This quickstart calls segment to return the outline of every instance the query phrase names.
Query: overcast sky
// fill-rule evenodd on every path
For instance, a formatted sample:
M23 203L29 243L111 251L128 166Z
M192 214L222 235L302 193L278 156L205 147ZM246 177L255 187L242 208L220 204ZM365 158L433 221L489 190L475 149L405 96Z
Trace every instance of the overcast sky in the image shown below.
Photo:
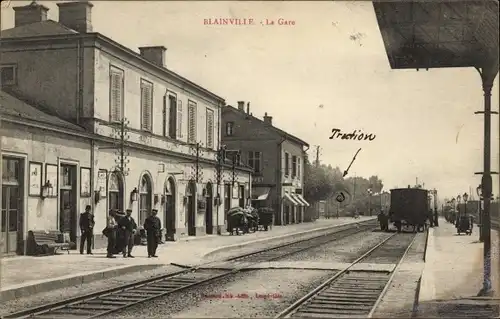
M390 69L371 2L337 1L331 2L229 2L93 1L92 22L95 30L137 51L139 46L160 45L167 47L166 62L168 68L225 98L228 104L235 105L238 100L250 101L252 115L260 117L267 111L276 126L308 142L312 148L319 144L321 162L345 169L358 148L362 149L350 172L359 176L378 175L384 182L386 189L414 184L417 177L427 187L437 188L440 198L469 192L469 185L474 190L481 180L473 172L482 171L483 118L472 113L484 107L479 75L475 69L450 69L423 71ZM348 132L356 130L377 135L374 141L329 140L333 127ZM254 18L255 26L204 26L204 18ZM492 137L492 169L498 172L498 116L493 118ZM13 27L14 10L2 8L2 30ZM295 26L262 26L260 21L279 19L295 20ZM58 20L56 1L42 1L49 9L49 19ZM493 91L493 109L498 111L498 76ZM27 4L31 1L13 1L9 7ZM498 179L494 177L494 193L498 196Z

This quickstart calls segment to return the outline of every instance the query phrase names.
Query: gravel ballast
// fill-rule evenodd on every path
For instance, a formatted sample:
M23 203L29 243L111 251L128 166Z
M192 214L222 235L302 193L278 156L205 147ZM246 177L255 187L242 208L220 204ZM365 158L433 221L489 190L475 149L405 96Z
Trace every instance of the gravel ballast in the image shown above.
M205 318L252 318L273 317L321 283L332 276L334 272L314 270L259 270L238 273L232 276L220 279L216 282L210 283L156 300L141 304L110 315L102 318L107 319L119 317L136 318L140 313L141 317Z
M340 226L336 229L332 228L306 234L302 234L298 236L283 239L277 238L262 242L254 243L241 247L237 249L218 251L213 252L209 254L204 257L204 261L207 262L225 259L240 255L251 253L268 248L271 248L276 246L283 245L295 242L299 240L304 240L316 237L321 235L328 234L332 234L343 231L340 229L346 229L356 227L351 225L343 225L345 226ZM359 227L366 227L370 228L370 231L377 226L374 221L369 222L374 226L366 226L366 222L364 220L365 226L356 226Z
M385 238L389 237L390 234L381 232L365 231L320 246L295 254L286 257L279 260L296 261L334 262L345 263L352 262L355 260Z
M128 283L139 280L144 280L156 276L176 272L184 269L183 268L168 265L154 269L140 272L136 272L104 280L91 282L86 284L68 287L38 294L13 300L2 302L2 307L0 307L0 316L10 313L20 311L25 309L59 301L73 297L81 296L90 293L119 286Z

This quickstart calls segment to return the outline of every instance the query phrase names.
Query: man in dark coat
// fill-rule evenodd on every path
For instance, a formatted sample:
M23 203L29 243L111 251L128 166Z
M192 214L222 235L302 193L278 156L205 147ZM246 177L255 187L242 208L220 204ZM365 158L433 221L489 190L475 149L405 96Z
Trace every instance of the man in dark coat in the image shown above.
M132 210L127 208L126 212L126 216L121 218L118 222L118 226L122 234L123 246L122 252L124 258L128 257L131 258L135 258L131 254L134 243L133 237L137 229L137 225L135 221L131 216Z
M157 257L156 252L160 240L161 234L161 222L157 215L158 210L153 209L150 216L147 217L144 224L144 228L147 233L147 240L148 258L154 257L155 258Z
M80 254L83 254L84 246L86 240L87 243L87 254L92 255L91 249L93 236L93 230L95 223L94 216L91 212L91 205L86 205L85 212L80 214L79 222L79 226L81 231L80 248Z

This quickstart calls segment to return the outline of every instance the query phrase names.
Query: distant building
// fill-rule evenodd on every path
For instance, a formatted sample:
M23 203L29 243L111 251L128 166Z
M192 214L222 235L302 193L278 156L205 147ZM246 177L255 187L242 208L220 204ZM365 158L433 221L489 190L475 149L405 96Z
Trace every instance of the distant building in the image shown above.
M272 122L272 117L266 113L262 120L252 115L249 110L249 103L247 103L245 112L245 103L240 101L237 108L228 105L222 108L222 143L230 150L240 150L242 162L254 169L252 183L252 202L255 207L270 207L276 210L275 223L279 225L284 224L299 223L303 221L305 209L309 205L304 198L304 175L305 147L309 147L308 143L274 126Z
M14 114L20 106L30 114L46 114L27 118L7 118L2 124L9 123L2 134L2 157L5 164L4 169L13 170L23 184L28 183L28 161L42 163L45 181L47 173L46 166L55 165L57 174L52 185L55 196L42 199L24 192L16 214L11 213L25 232L13 237L21 240L28 230L60 230L69 234L73 240L80 235L76 219L87 204L93 205L96 222L96 238L101 239L100 231L105 225L107 215L110 209L122 210L131 208L138 223L142 224L151 208L156 208L167 232L176 236L193 236L214 233L218 226L224 225L223 202L216 199L216 156L220 143L220 113L224 99L168 69L165 59L165 48L160 46L141 47L138 53L99 33L93 32L91 22L92 4L88 2L59 3L59 22L47 19L48 8L35 3L21 7L15 7L15 27L4 31L0 40L1 62L1 87L6 94L2 104L2 112ZM251 168L236 165L237 179L225 177L232 187L227 195L222 188L219 197L229 202L225 205L234 206L251 196ZM43 128L27 129L24 122L43 122ZM21 127L12 127L13 121L23 122ZM57 126L62 123L70 127L63 130ZM10 193L2 195L8 200Z

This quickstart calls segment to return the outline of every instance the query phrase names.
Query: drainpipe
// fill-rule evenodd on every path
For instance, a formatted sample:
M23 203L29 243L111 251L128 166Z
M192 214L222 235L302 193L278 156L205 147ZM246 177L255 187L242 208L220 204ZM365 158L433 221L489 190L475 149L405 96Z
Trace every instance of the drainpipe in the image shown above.
M79 38L77 41L77 61L76 65L77 69L76 82L77 87L76 98L76 124L79 125L81 124L80 121L83 102L83 44L83 39Z
M91 198L90 196L92 210L95 219L95 205L96 207L95 200L94 188L95 168L95 142L92 138L89 145L91 146L90 153L90 161L91 173L90 184ZM95 249L95 235L97 234L94 234L94 238L92 238L92 249Z
M282 225L283 224L281 199L282 197L282 155L282 146L283 142L287 140L286 136L282 138L282 139L277 145L278 150L277 155L278 166L277 173L277 188L276 192L278 209L279 213L280 221L280 225Z
M217 235L221 235L221 229L219 223L219 215L220 203L222 202L220 198L220 179L218 179L218 182L216 188L216 197L218 198L217 203L216 210L217 230ZM217 134L217 152L219 152L221 145L221 138L220 133L221 125L221 104L219 101L218 106L218 113ZM219 166L219 163L215 164Z
M302 165L303 165L301 174L302 176L302 195L305 199L305 193L306 188L304 174L305 165L306 165L305 159L307 155L307 152L310 148L310 146L306 146L306 148L307 149L303 150L303 161ZM305 205L303 208L302 222L304 222L307 208Z

